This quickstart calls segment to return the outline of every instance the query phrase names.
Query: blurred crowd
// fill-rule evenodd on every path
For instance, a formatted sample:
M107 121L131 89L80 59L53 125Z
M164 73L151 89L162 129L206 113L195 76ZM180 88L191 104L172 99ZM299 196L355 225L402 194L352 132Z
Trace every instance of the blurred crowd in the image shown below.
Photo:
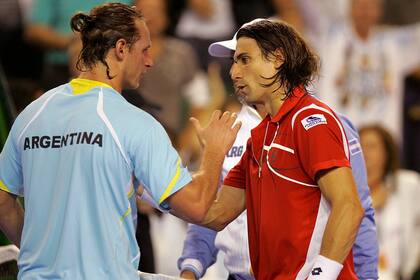
M240 104L235 98L229 76L230 60L218 59L209 56L207 49L211 42L232 38L234 31L244 23L258 17L282 19L292 25L303 35L320 56L321 66L319 76L312 85L311 91L337 111L349 117L360 129L362 148L365 154L369 185L375 209L380 249L379 271L383 279L412 279L419 266L420 254L420 176L420 42L420 0L171 0L125 0L119 2L130 3L142 10L147 21L152 41L151 53L155 64L144 77L138 89L123 92L124 97L131 103L148 112L162 123L187 166L193 171L200 159L199 145L188 119L192 116L205 121L214 109L240 110ZM92 0L0 0L0 71L8 85L15 108L17 112L48 90L68 81L78 75L77 62L81 42L70 30L69 19L77 11L88 12L92 7L110 1ZM140 204L137 235L142 254L140 266L142 271L179 275L176 262L181 253L187 227L183 222L169 215L162 215L146 205ZM223 273L217 266L208 272L207 279L219 279Z

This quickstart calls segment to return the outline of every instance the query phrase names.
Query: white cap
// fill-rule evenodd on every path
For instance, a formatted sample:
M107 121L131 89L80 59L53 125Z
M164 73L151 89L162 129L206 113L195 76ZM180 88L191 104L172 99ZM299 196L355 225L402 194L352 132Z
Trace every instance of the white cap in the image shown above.
M231 40L221 41L216 42L211 44L208 49L209 54L214 57L231 57L231 51L235 51L236 47L237 39L236 41L236 36L239 30L242 28L252 24L266 19L262 18L258 18L253 20L242 25L240 29L236 32Z

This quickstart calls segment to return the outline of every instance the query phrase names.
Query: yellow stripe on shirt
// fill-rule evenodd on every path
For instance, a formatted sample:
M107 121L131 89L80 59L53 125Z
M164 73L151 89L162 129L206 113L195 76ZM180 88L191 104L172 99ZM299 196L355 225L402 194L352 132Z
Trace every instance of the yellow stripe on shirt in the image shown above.
M102 87L113 88L109 85L98 81L86 79L77 78L72 80L69 83L73 91L74 96L75 95L79 95L87 92L91 90L92 88L97 87Z
M123 221L131 212L131 206L129 206L125 213L120 217L120 222L124 222Z
M129 199L133 196L134 192L134 188L132 184L131 187L131 188L128 194L127 195L127 196Z
M179 178L181 169L180 168L181 160L179 157L178 160L176 164L176 172L174 176L165 190L159 201L159 204L161 204L164 200L168 198L172 190L177 182Z
M0 189L9 193L11 193L11 192L7 186L6 186L2 180L0 180Z

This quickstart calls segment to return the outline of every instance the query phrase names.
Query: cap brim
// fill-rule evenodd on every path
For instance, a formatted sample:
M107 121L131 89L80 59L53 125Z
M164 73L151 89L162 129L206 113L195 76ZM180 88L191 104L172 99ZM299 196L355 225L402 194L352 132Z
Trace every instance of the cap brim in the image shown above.
M211 44L208 49L209 54L214 57L231 57L232 55L232 51L235 51L236 47L236 40L234 39L230 39L232 40L222 41L216 42Z

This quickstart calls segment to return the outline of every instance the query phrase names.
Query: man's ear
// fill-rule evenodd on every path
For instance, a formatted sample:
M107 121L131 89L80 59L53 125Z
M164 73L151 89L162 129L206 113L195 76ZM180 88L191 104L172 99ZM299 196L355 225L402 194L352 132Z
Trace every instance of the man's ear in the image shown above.
M280 68L281 66L284 62L284 57L283 53L281 49L276 49L274 53L275 65L276 68Z
M125 39L120 39L116 42L115 47L115 55L118 60L123 60L126 55L126 54L128 51L128 45Z

